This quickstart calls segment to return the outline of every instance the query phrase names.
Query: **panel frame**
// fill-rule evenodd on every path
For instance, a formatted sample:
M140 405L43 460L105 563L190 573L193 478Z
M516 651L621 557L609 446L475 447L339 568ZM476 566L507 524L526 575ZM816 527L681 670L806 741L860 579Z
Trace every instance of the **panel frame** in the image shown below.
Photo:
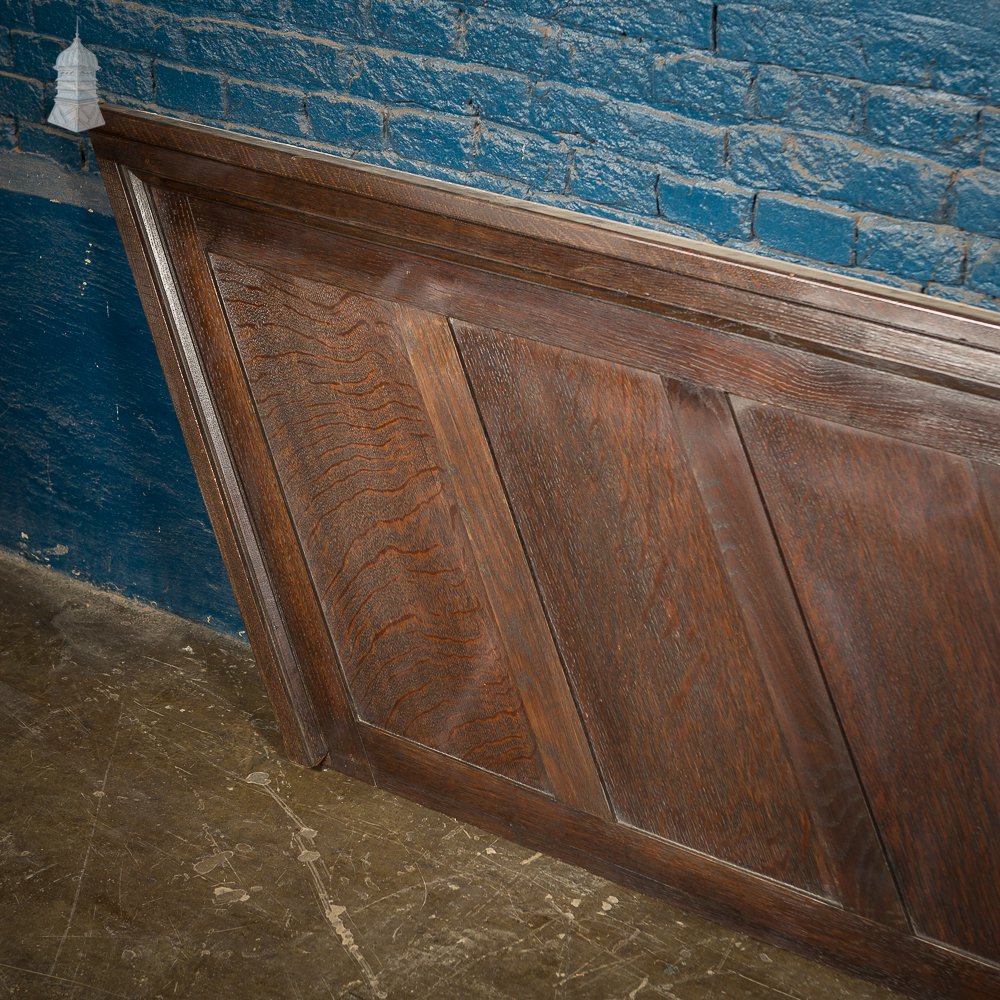
M280 651L282 620L268 618L262 587L270 578L248 552L257 528L245 518L247 485L231 477L226 438L217 436L209 391L184 353L185 306L178 298L176 277L156 237L158 225L149 200L151 189L195 194L232 212L240 205L269 234L293 232L304 249L340 238L361 269L366 291L387 297L388 276L410 270L398 300L528 336L541 334L509 305L511 292L548 324L545 341L772 405L788 407L1000 465L1000 323L992 314L824 274L537 207L317 154L122 109L105 108L106 126L92 138L215 530L290 756L316 765L330 741L316 705L315 679ZM699 854L574 810L548 797L361 725L346 728L328 764L639 887L681 900L698 910L918 996L988 998L1000 994L1000 967ZM596 309L608 321L593 331L580 321Z

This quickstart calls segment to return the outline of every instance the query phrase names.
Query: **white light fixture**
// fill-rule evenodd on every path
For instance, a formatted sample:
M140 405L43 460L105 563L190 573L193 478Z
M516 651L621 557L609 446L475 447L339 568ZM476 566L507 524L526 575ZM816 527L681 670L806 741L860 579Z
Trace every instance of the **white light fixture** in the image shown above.
M57 92L54 107L48 119L49 123L78 133L105 124L98 102L96 83L96 76L99 65L95 54L82 45L79 35L79 18L74 42L59 54L56 61L57 77Z

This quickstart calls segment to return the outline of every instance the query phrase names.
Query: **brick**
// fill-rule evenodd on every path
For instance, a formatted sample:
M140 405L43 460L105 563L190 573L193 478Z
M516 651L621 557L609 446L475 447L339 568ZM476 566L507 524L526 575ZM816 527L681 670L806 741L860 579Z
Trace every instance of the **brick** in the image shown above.
M661 174L657 187L659 213L664 219L703 233L725 239L744 239L750 236L751 211L753 202L753 192L727 184L716 184L665 174Z
M867 80L867 67L862 42L864 34L858 31L856 22L789 10L776 11L769 6L759 5L749 6L719 5L717 16L717 37L719 54L732 59L771 63L793 68L808 69Z
M922 151L947 160L969 163L979 150L978 129L979 106L972 101L899 88L876 87L868 94L866 134L872 143L890 145L914 151Z
M867 19L843 5L823 8L844 16L824 16L821 12L772 6L723 4L718 8L717 27L718 48L721 55L834 74L875 83L897 83L932 87L971 95L995 93L1000 82L1000 51L992 17L978 24L945 22L934 18L911 15L879 16L879 6L869 9Z
M807 132L792 132L774 128L731 129L729 149L732 174L737 183L832 201L839 201L878 213L932 222L944 222L947 206L947 195L952 173L950 169L925 158L875 148L841 136Z
M188 53L187 64L199 68L233 72L242 78L249 73L262 82L314 89L338 89L343 85L345 54L343 46L327 41L280 33L261 28L210 21L193 21L185 27Z
M17 132L14 119L11 117L0 115L0 150L10 150L16 148L17 144Z
M1000 171L981 168L960 173L955 183L954 196L954 224L970 232L1000 237Z
M67 44L62 40L18 31L12 31L10 37L13 70L17 73L53 83L56 79L55 60Z
M1000 170L1000 108L984 108L981 115L981 134L983 145L982 162L984 166Z
M1000 241L980 237L972 240L969 253L966 283L972 290L996 297L1000 297Z
M794 71L776 66L761 66L757 73L752 91L751 106L754 117L790 125L800 125L817 130L853 133L860 131L864 118L863 87L859 84L834 77Z
M99 45L108 48L129 50L181 60L185 57L180 21L166 11L142 4L97 0L79 4L72 0L35 0L35 28L40 33L58 37L68 44L75 34L76 20L79 15L81 38L88 47Z
M578 90L547 84L536 88L531 120L537 130L578 137L586 142L638 159L653 161L679 172L711 177L717 176L722 171L724 160L724 130L671 113L612 99L598 92Z
M983 294L961 287L947 286L930 283L921 290L926 294L949 301L990 309L1000 309L1000 301Z
M483 67L471 67L438 58L358 49L356 69L349 86L350 94L387 104L412 104L421 108L453 114L479 115L496 122L522 125L528 118L530 106L530 86L523 77Z
M152 59L148 56L94 46L93 50L99 62L99 68L97 77L99 90L102 95L131 97L143 101L151 101L153 96Z
M648 101L651 91L652 46L646 41L619 36L612 38L528 17L511 17L483 7L468 20L458 51L466 60L529 75L535 79L556 80L580 87L594 88L627 99Z
M758 195L754 218L754 233L760 242L772 248L810 259L843 265L853 264L853 247L855 231L855 220L853 215L841 209L818 202L765 192Z
M456 42L456 51L462 58L474 63L525 73L538 79L548 76L551 59L550 45L560 29L551 23L530 17L515 17L489 7L484 7L472 12Z
M570 182L571 190L580 198L644 215L656 215L656 190L657 172L653 167L617 157L581 151L575 155Z
M231 80L228 85L229 102L226 116L228 120L244 123L266 131L293 137L305 134L304 98L302 94L285 88L272 87L246 81Z
M856 253L858 266L885 272L922 283L933 280L946 284L959 284L966 252L967 237L958 230L947 227L900 221L879 216L861 216L858 224Z
M963 18L963 23L949 23L929 17L905 16L896 19L883 31L873 32L865 40L865 49L872 68L868 77L875 82L902 83L988 98L1000 92L1000 33L996 29L996 6L989 15L978 21Z
M390 111L388 119L389 138L392 149L399 155L407 160L414 160L427 162L450 169L467 170L473 165L474 123L469 119L412 111Z
M701 0L658 0L654 2L611 0L554 0L551 6L551 17L561 24L578 27L612 36L642 37L653 40L665 40L677 45L707 49L712 48L712 4Z
M39 120L43 116L44 102L44 88L39 81L0 71L0 108L4 113L30 120Z
M81 138L63 130L52 127L22 123L20 130L20 147L23 152L44 156L67 169L79 172L82 168L84 159Z
M446 54L452 51L459 32L459 9L457 5L436 0L371 0L372 37L387 48L400 48L411 52Z
M508 180L466 170L444 167L435 163L409 160L392 153L382 153L379 159L384 165L413 175L438 179L466 187L480 187L486 190L495 190L501 193L520 190L519 186ZM362 153L359 158L370 159L371 154Z
M242 0L170 0L170 3L162 3L162 7L178 18L215 18L220 20L246 22L258 27L266 27L284 31L294 28L292 9L329 8L337 0L325 0L321 3L299 3L249 4ZM122 0L100 0L106 3L116 3Z
M166 63L156 63L155 68L155 91L156 103L162 107L186 112L210 119L221 119L225 111L226 100L223 78L217 74L189 69Z
M0 22L9 27L30 30L34 27L33 14L33 0L0 0Z
M344 149L381 149L383 142L383 115L381 110L373 104L339 96L313 95L307 99L306 110L316 139Z
M698 53L675 53L655 57L653 69L653 100L655 104L688 112L697 117L723 118L733 120L745 117L751 79L751 69L748 63L733 62Z
M355 0L314 0L306 3L297 2L289 4L288 15L292 26L300 28L304 33L328 39L367 39L372 37L372 26L369 5ZM241 0L233 0L238 4Z
M592 88L634 101L645 102L652 97L652 77L653 55L651 45L645 41L624 37L609 38L568 28L557 28L549 37L546 51L548 58L542 72L549 79L566 82L579 87Z
M930 16L958 24L962 24L976 20L986 20L990 14L995 14L995 0L887 0L884 4L872 3L871 7L876 10L884 8L891 12L907 13ZM839 0L840 3L852 6L852 0ZM813 3L819 3L823 0L809 0Z
M568 164L567 149L564 144L555 144L531 133L485 124L478 134L475 152L475 165L478 170L497 176L508 177L530 189L558 193L563 191L566 184Z

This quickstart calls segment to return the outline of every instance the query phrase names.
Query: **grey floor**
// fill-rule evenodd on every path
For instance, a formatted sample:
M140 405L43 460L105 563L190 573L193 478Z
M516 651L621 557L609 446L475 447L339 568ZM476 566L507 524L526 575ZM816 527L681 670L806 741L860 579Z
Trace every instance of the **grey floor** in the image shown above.
M248 649L195 625L96 591L50 571L0 554L0 998L226 998L256 1000L427 998L434 1000L728 998L735 1000L888 1000L896 995L828 969L337 774L301 769L287 762Z

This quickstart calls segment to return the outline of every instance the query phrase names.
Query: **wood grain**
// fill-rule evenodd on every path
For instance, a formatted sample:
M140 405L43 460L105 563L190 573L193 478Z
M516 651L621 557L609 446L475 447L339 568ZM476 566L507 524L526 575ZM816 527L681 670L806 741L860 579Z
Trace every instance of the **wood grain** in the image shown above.
M1000 880L1000 642L1000 549L976 469L962 458L785 411L739 401L736 412L874 812L897 875L906 906L919 932L994 959L1000 958L1000 913L997 903Z
M610 819L611 813L598 771L539 600L474 403L447 320L406 306L393 309L446 469L462 513L462 517L501 635L510 667L556 797L571 806Z
M755 657L764 678L787 751L823 846L818 856L846 907L868 917L903 927L909 926L828 692L771 529L727 399L718 394L673 382L666 386L679 433L709 519L732 593L740 610Z
M273 613L276 605L261 594L268 582L256 571L262 562L249 554L258 546L235 475L233 464L205 380L159 230L148 190L123 168L105 161L101 165L104 181L118 219L133 219L133 226L123 227L124 243L176 411L230 579L271 702L278 717L284 742L291 757L302 764L317 765L331 752L297 663L291 654L281 618ZM360 756L344 756L341 766L370 781L370 772Z
M364 775L368 768L334 650L316 611L315 596L285 507L271 458L263 440L195 221L186 198L154 189L151 202L181 300L171 305L176 330L190 330L191 342L185 346L187 356L198 363L188 374L189 385L211 416L206 424L229 458L227 500L245 519L242 537L252 544L242 555L255 587L255 596L269 629L270 644L279 652L280 682L287 685L296 714L306 718L313 712L325 737L329 754L346 769Z
M997 559L1000 529L1000 323L989 314L326 157L111 108L94 141L183 426L283 734L296 759L338 767L763 934L926 998L1000 996L998 949ZM447 316L463 340L460 358Z
M394 312L378 300L216 256L214 271L294 523L360 717L414 742L446 752L534 787L549 786L456 506Z
M935 447L946 447L972 458L1000 462L1000 408L994 400L882 372L819 354L668 318L629 306L596 302L584 296L413 253L274 220L267 216L192 200L215 252L250 259L261 245L268 245L271 259L309 277L481 325L711 388L849 423ZM983 364L1000 372L1000 359L986 354Z
M817 866L818 839L792 770L706 517L659 380L655 376L460 323L455 334L560 647L620 820L665 838L818 893L837 893Z

